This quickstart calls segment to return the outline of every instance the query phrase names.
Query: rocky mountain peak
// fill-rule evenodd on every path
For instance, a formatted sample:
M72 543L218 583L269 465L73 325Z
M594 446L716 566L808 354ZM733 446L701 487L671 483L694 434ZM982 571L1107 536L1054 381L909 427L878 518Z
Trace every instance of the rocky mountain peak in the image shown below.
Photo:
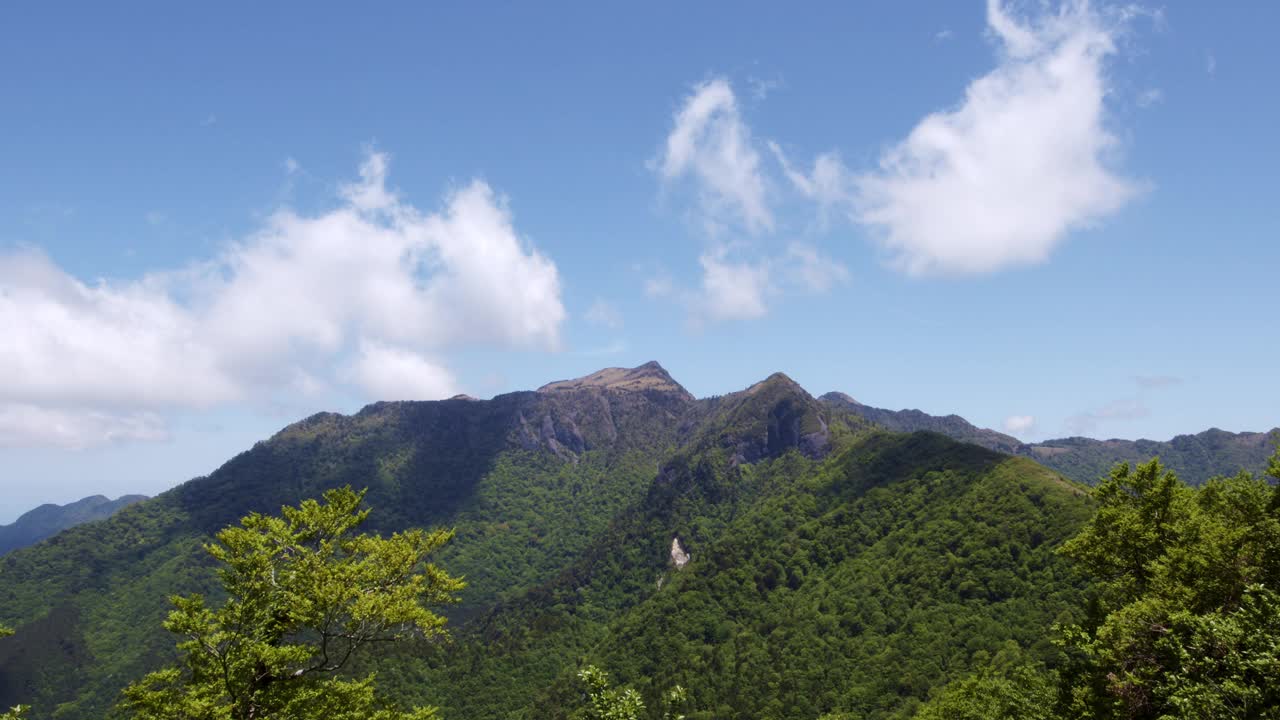
M693 399L692 395L673 379L665 369L656 361L651 361L633 368L606 368L579 378L548 383L537 390L541 393L547 393L577 390L585 388L599 388L629 392L652 393L652 392L673 394L689 400Z

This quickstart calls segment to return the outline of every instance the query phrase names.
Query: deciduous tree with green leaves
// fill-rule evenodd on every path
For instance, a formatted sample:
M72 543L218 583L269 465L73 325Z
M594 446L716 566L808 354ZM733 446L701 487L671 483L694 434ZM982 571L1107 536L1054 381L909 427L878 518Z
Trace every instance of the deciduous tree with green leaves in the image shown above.
M176 597L165 628L185 638L178 646L183 658L179 665L152 673L125 689L120 708L127 717L143 720L423 720L437 716L434 707L400 711L377 698L373 676L353 678L342 675L352 657L366 648L416 636L443 636L445 620L430 607L452 602L464 583L427 561L430 555L452 538L452 531L409 530L386 538L355 532L370 512L362 507L365 493L346 488L324 492L323 501L306 500L297 507L283 507L281 517L251 513L237 526L222 530L206 549L223 566L218 571L228 599L218 608L210 608L202 596Z
M1280 595L1280 487L1244 471L1233 478L1216 478L1193 490L1154 460L1134 469L1122 464L1094 491L1100 507L1092 521L1061 549L1098 582L1099 592L1093 620L1084 627L1068 628L1065 645L1080 662L1071 691L1070 717L1174 718L1280 718ZM1271 460L1270 473L1280 480L1280 451Z
M594 666L588 666L577 674L587 692L587 705L582 714L583 720L640 720L644 717L645 707L643 700L638 692L631 688L612 688L608 673ZM662 717L666 720L683 720L683 715L673 713L686 702L686 693L682 687L677 686L666 693L666 707Z

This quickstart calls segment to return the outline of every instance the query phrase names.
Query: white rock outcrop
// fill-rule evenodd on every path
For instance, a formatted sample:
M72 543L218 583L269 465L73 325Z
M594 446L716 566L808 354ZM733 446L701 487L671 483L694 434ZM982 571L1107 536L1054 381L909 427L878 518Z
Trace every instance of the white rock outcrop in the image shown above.
M677 569L682 569L689 561L691 557L684 549L679 541L678 537L673 537L671 548L671 560Z

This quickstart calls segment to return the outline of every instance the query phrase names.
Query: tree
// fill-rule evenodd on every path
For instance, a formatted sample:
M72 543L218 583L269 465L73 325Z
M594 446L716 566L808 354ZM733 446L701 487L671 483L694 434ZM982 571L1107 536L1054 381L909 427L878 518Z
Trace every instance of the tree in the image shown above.
M1056 695L1053 675L1033 666L1023 666L1004 671L985 669L977 674L949 684L914 716L918 720L1052 720Z
M1135 469L1120 465L1093 493L1100 506L1093 520L1061 550L1096 579L1098 592L1092 620L1083 627L1067 628L1065 644L1079 663L1072 676L1070 717L1165 718L1169 717L1280 718L1280 594L1280 490L1245 471L1232 478L1215 478L1197 490L1186 486L1154 460ZM1280 480L1280 450L1271 460L1270 472Z
M400 712L377 698L372 675L354 679L341 675L349 660L364 648L417 636L432 638L443 636L445 620L428 607L453 601L463 582L426 561L429 555L452 538L452 531L409 530L386 538L354 532L370 513L361 507L366 493L345 488L324 492L324 503L306 499L299 507L282 507L282 517L252 514L217 534L217 542L204 547L222 566L218 572L228 599L213 610L200 595L171 598L175 607L163 627L186 639L177 645L183 657L179 665L154 672L126 689L120 706L127 716L142 720L308 720L318 718L341 720L424 720L437 716L433 707Z
M584 717L588 720L640 720L645 710L645 705L639 693L631 688L614 689L611 685L608 673L594 666L588 666L577 674L587 692L587 706ZM664 720L683 720L683 715L672 715L671 711L686 702L686 691L678 685L666 694L667 708L663 715Z

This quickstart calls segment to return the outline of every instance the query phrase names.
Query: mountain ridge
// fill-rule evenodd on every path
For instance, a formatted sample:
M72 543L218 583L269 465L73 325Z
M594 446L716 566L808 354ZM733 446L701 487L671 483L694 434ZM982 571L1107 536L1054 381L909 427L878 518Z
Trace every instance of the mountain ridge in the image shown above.
M17 549L37 543L66 529L85 523L107 518L131 504L148 499L146 495L136 494L125 495L113 500L101 494L95 494L67 504L45 503L22 514L12 523L0 526L0 557Z
M822 401L845 409L889 429L907 432L922 430L940 432L952 438L1008 454L1031 458L1082 483L1093 484L1107 475L1117 462L1140 463L1157 456L1187 482L1197 486L1217 475L1233 475L1242 469L1261 474L1276 443L1280 441L1280 427L1261 432L1231 432L1212 427L1199 433L1178 435L1166 441L1147 440L1099 439L1077 436L1026 443L1012 436L990 429L977 427L959 415L934 416L915 409L891 410L864 405L843 392L829 392L819 397Z
M459 604L446 609L461 649L419 647L390 661L387 687L403 697L433 702L418 681L428 673L457 687L439 702L468 720L537 707L540 698L569 697L575 662L599 654L631 682L647 677L688 684L699 699L731 703L723 717L775 717L758 688L778 679L768 658L773 613L808 617L788 637L807 637L809 626L827 628L818 639L855 659L841 672L860 673L843 691L818 670L787 697L818 712L847 708L873 718L897 717L936 685L976 662L973 648L955 643L946 618L965 614L985 629L980 651L994 654L1005 641L1033 644L1042 619L1036 599L1076 592L1051 546L1073 531L1089 509L1085 489L1045 461L986 448L929 428L895 433L865 415L875 410L844 396L816 398L782 372L730 394L697 400L653 362L478 400L375 402L352 414L319 413L291 424L216 469L100 522L79 526L0 559L0 621L18 631L0 645L0 706L34 703L33 720L103 718L122 684L172 654L172 639L159 630L169 596L215 589L214 568L200 548L211 534L251 512L271 513L342 484L369 488L370 531L389 533L415 527L456 527L458 535L434 560L470 583ZM890 657L892 667L918 667L910 684L882 686L867 672L884 642L911 649L919 644L901 629L914 617L931 626L930 651ZM960 417L880 411L901 426L937 420L943 429L989 437ZM705 609L758 601L774 609L757 618L718 618ZM645 628L668 622L679 627L682 651L672 652ZM1235 449L1226 433L1205 443L1178 441L1187 453ZM727 670L730 651L753 669L741 686ZM699 610L690 616L674 595L695 589ZM693 559L672 570L670 549L677 540ZM709 679L671 666L680 658L694 658ZM951 584L935 593L918 584L942 573ZM608 643L614 631L636 639L635 650ZM785 644L789 658L802 658L809 639ZM835 542L860 558L847 563L827 548ZM926 606L920 615L906 601L914 592ZM933 548L924 556L910 550L922 542ZM522 679L496 690L517 669ZM796 606L788 593L812 593ZM1069 448L1047 459L1077 458Z

